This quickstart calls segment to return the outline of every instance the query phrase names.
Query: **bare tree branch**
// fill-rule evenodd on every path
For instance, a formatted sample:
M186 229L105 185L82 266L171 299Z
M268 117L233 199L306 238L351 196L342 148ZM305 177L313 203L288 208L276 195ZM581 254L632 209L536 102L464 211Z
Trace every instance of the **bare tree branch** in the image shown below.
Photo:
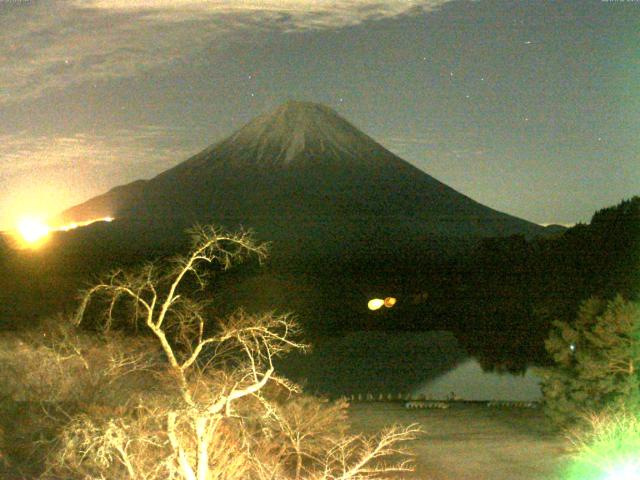
M229 480L242 478L249 480L331 480L379 479L392 472L407 472L411 465L403 459L406 452L398 445L415 438L419 430L414 426L388 429L375 439L346 434L346 403L326 404L311 397L300 398L298 385L276 375L273 359L293 350L304 350L308 347L299 340L300 328L292 317L271 312L256 315L240 310L216 323L217 329L207 336L208 306L205 301L189 295L187 277L193 280L201 291L205 287L207 273L205 266L215 264L225 269L249 256L262 260L266 257L267 245L257 243L248 231L229 235L210 226L196 226L191 232L194 246L188 255L173 259L168 267L151 262L131 271L116 270L84 293L74 319L78 325L100 306L103 314L102 329L108 333L124 320L146 329L157 343L163 357L162 368L153 358L138 352L111 355L105 370L114 381L120 376L147 369L153 372L161 382L158 393L141 396L137 408L127 402L97 416L80 415L63 432L59 455L51 463L52 472L71 478L126 478L145 480Z

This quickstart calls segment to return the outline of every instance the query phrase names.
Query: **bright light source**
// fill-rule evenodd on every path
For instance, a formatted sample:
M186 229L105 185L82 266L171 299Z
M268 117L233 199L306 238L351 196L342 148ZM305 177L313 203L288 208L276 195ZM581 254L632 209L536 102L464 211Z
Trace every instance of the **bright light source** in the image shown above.
M17 230L24 243L30 246L33 246L37 244L48 236L51 230L49 226L41 220L33 217L28 217L21 219L18 223Z
M386 297L384 300L384 306L388 308L390 308L394 306L396 304L397 300L396 298L392 297Z
M381 307L385 305L385 301L383 299L375 298L369 301L367 305L370 310L377 310L381 308Z
M392 307L397 303L397 299L393 297L386 297L384 300L379 298L375 298L370 300L367 305L370 310L377 310L384 306L388 308Z
M39 246L44 242L51 232L55 232L59 231L66 232L77 228L82 227L98 222L111 222L115 219L112 217L105 217L78 222L74 222L64 225L56 227L52 227L48 225L43 221L34 217L25 217L19 221L16 229L19 240L23 247L34 248Z
M617 466L608 471L606 475L603 480L640 480L640 461L630 461Z

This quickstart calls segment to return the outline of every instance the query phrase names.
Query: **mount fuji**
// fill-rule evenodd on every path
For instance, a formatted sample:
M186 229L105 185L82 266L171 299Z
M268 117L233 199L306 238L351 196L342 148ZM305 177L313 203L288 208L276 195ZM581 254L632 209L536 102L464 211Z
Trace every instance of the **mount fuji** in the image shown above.
M255 229L261 238L272 240L285 247L286 251L365 252L370 255L405 249L439 240L441 244L456 240L522 234L529 237L544 234L544 227L484 206L441 182L395 155L326 106L310 102L289 101L271 112L257 117L230 136L149 180L140 180L118 187L63 212L58 220L63 223L78 222L109 216L117 218L114 226L126 224L138 231L148 231L147 238L150 242L175 238L194 222L218 224L232 229L240 225Z

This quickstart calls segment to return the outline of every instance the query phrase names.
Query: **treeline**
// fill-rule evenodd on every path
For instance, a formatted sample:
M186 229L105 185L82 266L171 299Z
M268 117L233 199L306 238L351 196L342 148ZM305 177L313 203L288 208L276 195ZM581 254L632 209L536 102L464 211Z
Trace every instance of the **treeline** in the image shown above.
M589 224L579 224L556 236L528 241L521 236L483 240L471 256L465 258L457 268L467 275L457 275L458 283L451 284L448 290L451 311L464 320L464 325L459 326L458 334L467 348L488 368L520 369L528 362L543 363L547 361L543 343L554 320L571 322L575 319L581 302L591 297L610 299L619 294L628 299L636 299L640 290L640 197L636 196L617 205L597 211Z
M544 343L553 320L574 321L581 302L591 297L612 298L617 294L633 299L640 286L640 196L596 212L588 224L580 224L547 237L530 240L522 236L485 239L470 247L470 242L445 257L436 244L409 253L399 247L373 255L362 247L360 255L326 256L315 259L288 251L278 241L272 245L270 262L260 268L248 265L227 275L215 294L210 292L217 307L225 314L240 306L252 311L295 311L309 336L335 336L351 331L412 331L451 330L467 350L489 369L522 370L528 363L543 364L548 361ZM149 226L119 225L115 222L57 237L42 251L28 252L0 251L0 329L14 328L41 316L75 308L77 290L100 272L118 265L128 267L150 259L170 255L178 250L169 237L166 244L148 248ZM399 300L394 308L371 312L365 307L369 298L395 296Z
M543 365L550 362L544 344L553 320L574 321L581 303L591 297L612 298L617 294L632 299L640 286L640 196L596 212L588 224L581 224L545 237L527 239L523 236L482 239L472 247L459 248L454 255L421 254L410 257L403 251L391 251L388 255L350 256L343 258L326 257L312 263L308 258L296 265L294 256L279 259L258 269L241 270L228 276L229 284L224 296L214 302L221 308L227 301L229 311L239 306L255 311L271 310L292 311L297 315L309 337L339 337L348 332L377 331L396 332L442 330L452 331L465 349L487 369L519 371L532 364ZM396 296L399 302L392 308L371 312L365 307L369 298ZM282 252L274 245L274 256L278 257Z

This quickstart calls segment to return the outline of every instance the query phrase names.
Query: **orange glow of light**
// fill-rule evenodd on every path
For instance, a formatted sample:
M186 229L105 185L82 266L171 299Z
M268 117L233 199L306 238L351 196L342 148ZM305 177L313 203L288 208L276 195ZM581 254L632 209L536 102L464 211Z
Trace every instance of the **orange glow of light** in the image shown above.
M384 300L379 298L375 298L370 300L367 304L368 309L373 311L377 310L384 306L384 307L389 308L393 307L396 304L397 300L395 297L386 297Z
M101 218L78 222L74 222L60 226L54 229L54 230L58 231L62 231L66 232L74 229L92 224L98 222L111 222L115 219L112 217L103 217Z
M46 239L51 232L51 228L43 221L35 217L25 217L18 222L17 229L22 241L27 245L32 246L37 245Z
M30 248L37 248L45 242L51 233L56 231L67 232L71 230L98 222L111 222L115 219L112 217L105 217L79 222L74 222L57 227L51 227L45 222L36 217L25 217L18 221L16 230L18 239L23 247Z

